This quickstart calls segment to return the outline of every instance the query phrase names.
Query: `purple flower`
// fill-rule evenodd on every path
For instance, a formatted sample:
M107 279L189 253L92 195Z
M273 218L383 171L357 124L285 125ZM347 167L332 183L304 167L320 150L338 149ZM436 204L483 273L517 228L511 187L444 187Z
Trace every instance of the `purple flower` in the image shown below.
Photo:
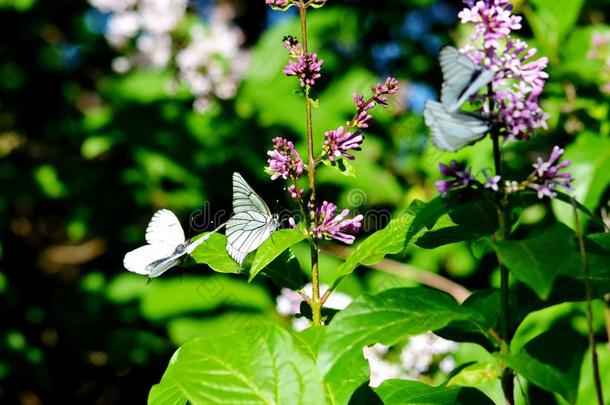
M296 178L300 177L303 171L304 165L292 142L280 137L273 138L274 149L267 152L269 158L268 160L269 166L267 170L271 175L272 180L282 177L283 179Z
M474 23L476 30L472 37L473 42L482 36L485 49L497 49L499 45L499 41L509 36L512 30L517 30L521 28L521 17L511 15L512 6L510 5L509 0L490 0L486 1L468 1L464 2L470 7L463 10L457 14L462 23Z
M290 52L290 56L294 58L298 58L298 56L303 54L303 50L302 46L297 38L293 36L288 35L283 38L283 42L286 49Z
M384 84L377 84L372 87L373 96L373 100L384 108L388 106L387 102L388 98L387 96L391 94L395 94L399 88L399 83L397 79L392 77L388 77Z
M272 7L273 8L285 10L293 4L293 0L266 0L266 4Z
M292 199L295 200L299 200L304 193L304 189L297 189L297 186L295 185L290 185L287 190L291 196Z
M547 161L543 161L539 156L537 159L537 163L533 164L535 170L530 176L530 182L529 187L538 192L538 198L542 199L546 196L552 198L556 196L556 190L559 185L567 191L572 191L572 183L574 180L571 174L568 172L559 173L560 170L570 166L571 162L568 160L558 163L558 161L565 151L558 146L554 146L551 155Z
M587 57L588 59L603 63L603 67L601 67L600 77L599 78L602 83L599 90L608 95L610 94L610 33L604 32L606 33L594 33L591 40L591 47L587 53Z
M361 146L360 146L364 139L362 133L359 129L353 133L347 132L345 128L342 126L336 130L326 131L324 137L324 148L330 161L334 161L339 158L342 157L353 160L354 156L347 151L351 150L361 150Z
M369 124L372 119L372 115L370 115L367 111L375 107L375 101L370 101L369 103L365 104L364 96L358 92L353 95L354 102L357 109L357 113L353 125L362 128L368 128Z
M486 179L486 181L484 184L484 188L487 188L497 192L499 189L499 184L502 178L498 175L493 176L489 176L486 171L482 171Z
M311 231L314 237L318 239L335 239L348 244L352 244L355 239L354 235L361 228L362 215L357 215L352 218L347 218L350 212L349 209L344 209L340 214L336 215L337 207L332 203L324 201L321 206L317 207L315 211L315 219Z
M446 180L438 180L435 184L442 196L445 196L450 190L461 187L466 187L476 182L475 177L471 175L471 170L462 165L458 164L456 160L452 160L449 166L443 164L439 164L439 170L444 177L453 177L452 179Z
M298 55L296 61L290 61L283 71L288 76L297 76L299 79L302 87L311 86L315 85L315 81L321 77L320 71L324 61L318 59L316 53L305 53L307 54Z
M511 140L527 139L532 131L539 128L547 129L546 121L548 117L541 108L538 100L549 75L544 71L548 63L548 58L533 59L537 51L527 45L524 41L512 39L510 36L513 30L521 29L521 17L512 15L512 8L508 0L487 0L485 1L464 1L468 6L457 15L463 23L474 23L475 31L470 42L462 51L472 59L474 63L494 71L494 77L492 82L494 111L483 111L497 124L506 129L506 137ZM476 48L477 41L483 38L483 49ZM487 103L482 103L485 110Z

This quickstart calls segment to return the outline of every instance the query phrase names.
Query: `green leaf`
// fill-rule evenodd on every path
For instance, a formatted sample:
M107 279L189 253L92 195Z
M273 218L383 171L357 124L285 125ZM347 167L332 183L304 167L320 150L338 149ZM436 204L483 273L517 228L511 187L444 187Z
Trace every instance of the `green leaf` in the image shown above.
M301 226L294 229L283 229L275 232L257 249L249 271L249 280L252 280L258 273L275 259L283 252L295 244L303 240L306 236Z
M420 247L426 249L432 249L441 246L454 243L478 239L480 236L461 226L452 226L426 232L418 238L415 244Z
M276 285L294 290L300 290L305 285L306 281L299 262L293 251L289 248L283 252L274 260L263 269L260 274L262 274L270 278Z
M595 210L599 204L604 192L610 183L610 171L605 169L610 166L610 139L588 132L583 132L577 137L575 142L566 148L565 156L569 158L572 163L568 169L575 179L573 185L574 189L573 196L590 210ZM574 219L572 204L561 204L558 202L554 202L553 207L560 220L568 224L574 224Z
M492 357L490 360L477 362L469 365L463 368L453 375L447 383L447 386L481 386L498 380L502 375L502 371L497 361Z
M323 159L322 162L327 166L332 168L342 175L350 177L355 177L356 173L354 168L349 162L349 161L343 158L338 158L337 160L331 161L327 159Z
M185 397L192 404L219 404L242 403L271 405L293 403L312 404L325 404L323 381L311 355L304 351L293 335L278 326L269 326L227 335L219 335L196 339L182 346L174 355L160 383L152 388L150 404L160 403L158 394L153 398L152 393L163 393L165 397L176 398Z
M163 384L158 384L153 386L149 394L148 401L149 404L154 404L183 405L187 403L187 399L183 392L182 392L174 379L169 376L163 379ZM170 361L170 364L175 361L175 354Z
M385 291L375 296L364 295L357 298L349 307L338 313L326 330L326 335L319 349L318 364L325 375L325 379L337 403L345 403L357 387L368 379L368 368L361 351L364 347L378 342L383 344L390 345L410 336L441 328L456 320L466 320L483 323L484 319L476 312L463 308L448 294L425 288L404 288Z
M495 354L498 358L532 383L552 392L558 393L566 400L572 404L576 401L582 361L587 345L583 337L570 326L564 323L560 323L528 342L520 353L511 355L503 354Z
M555 280L560 274L569 276L575 273L582 273L579 257L575 254L576 248L573 232L565 225L557 223L543 232L539 235L519 241L504 241L493 244L494 248L502 261L517 278L530 287L543 299L548 298Z
M246 308L252 310L266 310L274 307L274 303L265 289L260 286L247 284L245 280L241 280L222 275L214 275L207 277L198 277L186 276L179 278L162 278L154 279L147 287L144 279L140 282L145 286L140 304L141 312L146 318L155 321L171 318L177 315L212 311L223 306Z
M331 285L331 289L334 289L343 278L351 273L360 265L372 265L380 262L386 255L400 252L405 244L408 232L413 222L414 215L411 210L407 210L394 219L390 221L386 227L374 233L359 244L352 254L346 258L345 262L340 266Z
M240 266L226 253L226 236L218 233L214 233L191 253L191 257L194 259L196 263L208 265L214 271L222 273L240 273ZM207 235L204 232L200 237Z
M421 206L418 210L412 226L407 235L407 242L424 228L431 229L446 213L455 225L429 231L423 234L416 243L418 246L429 249L444 245L458 242L475 240L491 234L496 231L498 224L497 209L486 193L475 190L464 191L458 190L443 197L438 197L425 204L418 202Z
M444 328L436 332L438 335L450 340L461 342L469 342L476 343L491 351L498 347L498 342L489 335L487 331L496 327L500 311L500 294L498 290L494 289L486 289L477 291L470 295L462 304L462 308L467 308L478 313L481 317L481 322L474 324L468 321L458 320L452 322Z
M402 380L387 380L374 390L381 398L384 404L391 405L425 405L436 404L440 405L444 404L449 405L493 404L493 401L481 392L473 388L456 386L452 387L448 387L444 386L434 387L421 382Z
M565 38L577 22L584 0L532 0L533 10L527 8L524 10L535 37L540 46L542 53L551 56L551 59L555 59L560 48Z

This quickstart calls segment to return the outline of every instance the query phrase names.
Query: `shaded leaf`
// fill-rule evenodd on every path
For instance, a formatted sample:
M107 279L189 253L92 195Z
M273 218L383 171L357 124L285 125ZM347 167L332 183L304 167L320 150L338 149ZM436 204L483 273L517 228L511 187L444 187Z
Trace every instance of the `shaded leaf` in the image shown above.
M252 280L260 271L277 258L280 254L293 245L305 239L305 234L301 226L294 229L283 229L275 232L257 249L249 270L249 280Z
M384 404L393 405L420 405L441 404L452 405L493 404L493 401L481 392L473 388L456 386L452 387L441 386L437 387L431 386L421 382L416 381L398 380L387 380L374 390L382 399Z

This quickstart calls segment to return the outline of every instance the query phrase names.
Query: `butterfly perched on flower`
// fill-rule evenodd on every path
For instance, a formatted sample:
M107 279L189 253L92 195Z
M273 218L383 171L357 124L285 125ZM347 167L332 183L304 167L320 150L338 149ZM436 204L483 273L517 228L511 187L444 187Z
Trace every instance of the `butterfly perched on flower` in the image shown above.
M229 255L241 266L249 253L257 249L279 226L277 215L273 215L264 201L249 185L238 172L233 173L233 216L226 222L226 233L227 239L226 250Z
M439 57L443 79L441 94L441 102L427 100L424 112L425 124L430 128L433 141L438 148L447 151L455 151L482 138L491 128L491 124L485 119L477 115L458 111L464 102L476 94L493 79L494 71L477 67L467 56L460 53L456 48L448 46L441 50Z

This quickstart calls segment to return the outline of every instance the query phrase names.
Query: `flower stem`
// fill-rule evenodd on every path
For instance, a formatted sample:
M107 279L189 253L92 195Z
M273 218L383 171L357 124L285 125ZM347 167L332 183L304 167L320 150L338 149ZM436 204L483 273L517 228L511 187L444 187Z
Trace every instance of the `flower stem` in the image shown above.
M311 209L315 209L315 200L316 196L315 177L316 161L314 153L314 147L311 100L310 98L309 85L305 90L306 118L306 131L308 151L308 163L307 168L310 191L310 195ZM311 262L312 292L311 303L313 326L321 326L321 305L319 286L319 250L318 241L314 238L310 239ZM307 27L306 15L308 6L304 0L300 0L298 4L299 11L303 52L308 54ZM315 215L310 215L311 220L315 222Z
M497 256L501 278L500 282L501 294L501 310L500 329L501 337L504 343L501 346L501 352L508 354L510 351L511 332L510 331L510 306L509 273L508 268L502 263L499 256ZM507 222L506 203L505 195L502 191L498 196L496 203L498 218L499 231L496 240L501 242L509 237L509 230ZM502 387L505 397L506 404L514 404L514 377L513 372L510 368L506 368L502 376ZM500 135L497 128L492 128L491 137L493 144L493 154L494 158L495 174L502 177L502 161L500 143ZM493 113L493 90L491 82L488 87L489 112Z
M598 404L603 405L603 395L601 381L599 371L599 366L597 353L596 349L593 322L592 295L590 281L590 272L588 258L586 252L585 244L579 217L577 203L574 197L572 199L572 203L575 220L575 224L576 232L579 243L579 247L583 271L587 305L587 313L588 335L589 344L592 355L592 360L594 379Z

